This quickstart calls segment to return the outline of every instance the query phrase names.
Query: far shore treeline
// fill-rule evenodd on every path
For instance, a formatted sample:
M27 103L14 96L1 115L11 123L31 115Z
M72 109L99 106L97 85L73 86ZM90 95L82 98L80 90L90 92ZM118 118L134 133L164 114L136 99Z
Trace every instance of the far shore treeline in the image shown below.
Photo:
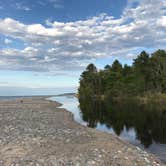
M146 53L148 52L143 51L138 55L136 59L133 60L133 64L129 66L128 64L122 65L117 59L111 64L106 65L103 70L98 70L94 64L89 64L86 69L81 75L80 80L80 86L78 90L79 94L79 98L91 97L96 98L103 99L108 98L115 99L113 98L119 99L128 97L132 97L143 98L145 99L155 95L155 98L161 96L166 99L166 50L158 50L151 54Z

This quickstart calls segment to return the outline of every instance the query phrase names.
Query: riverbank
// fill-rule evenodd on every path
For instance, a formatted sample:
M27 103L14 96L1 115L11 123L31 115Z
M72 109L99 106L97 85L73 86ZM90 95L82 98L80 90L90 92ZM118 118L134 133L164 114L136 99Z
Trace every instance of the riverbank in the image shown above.
M152 165L164 165L153 155L141 150L138 148L123 141L117 137L112 135L79 125L79 124L73 121L73 115L69 112L59 107L60 103L50 101L46 100L42 97L34 97L30 98L24 98L0 101L0 165L4 166L9 165L51 165L79 165L83 166L100 165L132 165L130 166L137 165L143 166Z

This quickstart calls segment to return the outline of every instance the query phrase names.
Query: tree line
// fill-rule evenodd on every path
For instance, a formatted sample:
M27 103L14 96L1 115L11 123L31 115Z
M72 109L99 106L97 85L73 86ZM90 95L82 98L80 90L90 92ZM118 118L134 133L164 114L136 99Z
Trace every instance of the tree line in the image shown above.
M148 94L161 93L166 93L166 50L158 50L151 54L146 53L148 52L143 51L134 59L132 65L126 65L128 64L122 65L117 59L111 64L106 65L103 70L98 70L94 64L89 64L83 72L80 77L80 85L78 90L79 94L79 97L116 97L135 96L139 96Z

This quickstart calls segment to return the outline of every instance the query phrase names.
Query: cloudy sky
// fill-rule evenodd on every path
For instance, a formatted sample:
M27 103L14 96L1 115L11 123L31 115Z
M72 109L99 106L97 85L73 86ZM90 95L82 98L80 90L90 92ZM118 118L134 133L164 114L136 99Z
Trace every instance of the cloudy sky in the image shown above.
M25 88L46 88L63 88L77 87L80 73L84 70L87 64L93 62L100 68L104 67L107 64L111 64L113 60L118 59L124 64L131 64L132 60L140 51L144 50L151 52L159 48L166 49L166 0L78 0L4 0L0 0L0 86L0 90L4 92L4 88L12 89Z

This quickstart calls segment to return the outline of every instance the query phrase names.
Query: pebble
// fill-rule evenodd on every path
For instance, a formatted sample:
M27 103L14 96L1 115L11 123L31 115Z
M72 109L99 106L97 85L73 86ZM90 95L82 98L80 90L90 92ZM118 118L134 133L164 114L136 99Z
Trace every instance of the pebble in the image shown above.
M126 160L130 159L128 157L124 157L125 161Z
M92 160L93 161L88 161L88 165L90 166L96 164L96 162Z
M99 158L102 158L102 155L98 155Z
M138 147L135 148L139 151L143 151Z
M112 159L117 159L119 157L116 155L112 157L114 158Z
M70 141L70 139L68 139L67 138L66 143L69 143Z
M149 164L151 162L146 158L143 159Z

